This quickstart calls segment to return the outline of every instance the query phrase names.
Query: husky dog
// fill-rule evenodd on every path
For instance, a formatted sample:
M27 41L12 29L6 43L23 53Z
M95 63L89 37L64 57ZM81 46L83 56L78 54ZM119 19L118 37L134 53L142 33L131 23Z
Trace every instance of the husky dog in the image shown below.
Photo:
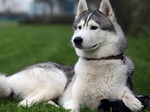
M92 108L98 108L99 104L102 99L118 99L123 101L123 102L130 110L134 111L141 110L142 106L141 102L135 97L132 91L132 83L131 79L134 66L131 60L127 57L123 55L127 47L126 40L122 31L116 20L115 15L111 6L109 0L102 0L100 7L98 10L93 11L89 9L85 0L80 0L78 4L76 18L75 17L74 28L75 32L72 38L72 42L79 59L74 68L50 62L37 64L26 68L23 70L11 76L7 77L3 75L0 76L0 97L9 96L13 93L15 96L19 96L22 100L18 105L26 106L30 106L35 103L43 101L57 106L53 100L58 99L58 104L62 106L67 109L71 109L71 112L80 112L80 105L84 105L88 106Z
M101 4L99 9L95 11L89 10L89 9L85 0L80 0L78 5L76 18L74 23L74 27L75 31L72 40L73 45L75 48L76 52L79 57L79 59L75 66L75 71L76 79L74 85L72 89L72 96L70 100L64 104L64 107L70 109L74 112L79 112L79 105L84 104L88 106L93 108L97 108L101 99L118 99L122 100L127 107L131 110L136 111L134 110L139 110L143 107L141 103L134 95L129 86L131 82L129 78L134 68L132 61L127 57L123 55L127 47L126 39L125 38L123 32L120 27L117 23L113 10L110 4L109 0L102 0Z

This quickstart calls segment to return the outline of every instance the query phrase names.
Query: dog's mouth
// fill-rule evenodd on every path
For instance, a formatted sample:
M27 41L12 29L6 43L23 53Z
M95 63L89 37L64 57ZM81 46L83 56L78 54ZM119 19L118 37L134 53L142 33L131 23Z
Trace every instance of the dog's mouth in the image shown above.
M91 48L94 48L98 46L98 44L94 44Z
M89 47L85 47L81 45L75 45L75 47L81 50L93 50L97 48L98 46L98 44L95 44Z

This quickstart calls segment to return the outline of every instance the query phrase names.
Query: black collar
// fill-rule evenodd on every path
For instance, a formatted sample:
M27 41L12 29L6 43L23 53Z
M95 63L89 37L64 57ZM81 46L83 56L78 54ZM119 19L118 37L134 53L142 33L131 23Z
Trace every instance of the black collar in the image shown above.
M100 60L98 61L103 60L114 60L112 59L118 60L119 59L125 61L125 58L123 53L120 54L115 56L111 55L113 56L111 56L99 58L88 58L84 57L85 60L89 61L93 61L96 60L94 61Z

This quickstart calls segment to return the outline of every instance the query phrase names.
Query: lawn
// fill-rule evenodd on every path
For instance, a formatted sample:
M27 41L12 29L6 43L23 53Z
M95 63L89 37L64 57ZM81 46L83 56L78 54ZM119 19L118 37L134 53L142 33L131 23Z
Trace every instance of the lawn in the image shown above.
M72 26L70 25L34 25L36 26L28 25L20 25L14 24L10 25L4 24L0 26L0 72L10 75L17 72L25 67L36 63L43 62L51 61L63 64L72 65L72 66L76 63L77 59L77 57L71 44L70 45L70 40L73 33ZM135 93L138 94L146 94L150 95L150 55L149 51L150 47L150 38L142 37L143 36L138 37L128 36L128 41L129 47L126 53L126 54L132 58L135 64L136 69L135 70L134 78L135 88ZM56 108L52 106L45 104L42 103L35 106L31 108L19 108L17 107L17 103L20 99L6 98L2 98L4 99L0 99L0 112L68 112L61 108ZM85 108L81 110L83 111L81 112L96 112L96 111L88 109L89 108Z

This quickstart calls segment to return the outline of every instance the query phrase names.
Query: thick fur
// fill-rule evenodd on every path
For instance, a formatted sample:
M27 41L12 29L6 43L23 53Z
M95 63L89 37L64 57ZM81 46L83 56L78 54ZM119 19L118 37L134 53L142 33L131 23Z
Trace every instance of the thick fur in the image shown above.
M98 108L99 104L102 99L117 99L122 100L125 105L131 110L141 110L142 106L141 102L135 97L132 91L133 88L131 79L134 66L130 58L124 56L126 60L117 59L103 60L99 60L98 59L111 56L116 56L122 53L126 50L127 46L126 40L122 31L119 25L117 24L114 12L108 0L102 0L99 10L93 11L88 9L87 4L85 0L80 0L78 5L76 17L74 24L75 31L72 40L73 45L79 58L79 59L74 68L49 62L34 65L27 68L9 77L1 75L0 78L0 96L2 97L9 96L12 92L15 96L19 96L22 100L18 105L26 106L30 106L35 103L42 102L47 102L51 104L56 105L54 101L58 98L58 103L62 106L67 109L71 109L72 112L80 112L80 105L83 104L88 106L92 108ZM98 60L93 60L93 58ZM90 58L91 60L86 60Z
M18 106L22 105L23 106L29 106L29 107L36 103L46 101L49 103L56 105L54 101L54 100L63 96L64 92L64 91L67 87L67 83L70 83L74 74L74 71L72 67L70 67L54 63L48 62L46 63L42 63L31 66L11 76L7 77L3 75L0 76L0 96L2 97L6 97L12 94L16 97L17 96L21 98L22 100L18 105ZM62 101L60 99L60 103L61 102L63 103L63 99Z

